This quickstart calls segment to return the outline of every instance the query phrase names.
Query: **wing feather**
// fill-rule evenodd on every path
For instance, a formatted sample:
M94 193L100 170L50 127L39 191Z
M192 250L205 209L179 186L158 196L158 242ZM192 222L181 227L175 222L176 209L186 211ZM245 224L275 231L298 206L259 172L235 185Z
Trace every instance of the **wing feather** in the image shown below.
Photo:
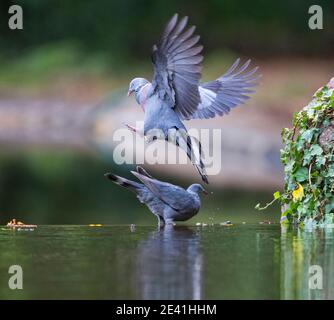
M176 13L168 23L158 44L153 46L152 59L154 70L154 74L152 84L154 92L157 93L160 99L167 101L169 106L174 109L181 119L190 119L201 100L198 86L201 75L202 66L201 63L203 59L201 52L204 47L196 45L201 37L193 35L195 27L191 27L185 31L188 20L187 16L178 21L178 16Z
M229 113L231 109L238 105L242 104L249 98L248 94L253 93L259 77L256 73L259 67L252 68L251 70L247 71L251 61L249 60L240 66L240 59L237 59L224 75L213 81L201 84L199 87L201 102L198 106L197 111L192 116L193 119L212 118L216 116L221 116Z
M180 212L187 212L192 205L192 199L188 192L184 189L178 186L165 182L160 181L137 172L131 171L131 173L137 177L152 193L164 203L169 206L174 210Z

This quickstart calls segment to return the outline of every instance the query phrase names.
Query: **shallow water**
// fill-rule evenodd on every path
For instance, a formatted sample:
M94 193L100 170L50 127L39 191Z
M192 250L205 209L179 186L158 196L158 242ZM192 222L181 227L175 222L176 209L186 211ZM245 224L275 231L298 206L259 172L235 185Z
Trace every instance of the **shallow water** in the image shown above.
M283 229L278 225L240 224L229 227L219 226L196 227L184 226L170 227L159 230L155 227L106 226L102 227L74 226L41 226L34 231L24 231L0 230L0 298L63 299L79 298L86 299L246 299L334 299L334 284L332 274L334 267L334 234L332 229L314 231L310 232L291 229ZM23 290L12 290L8 288L8 267L15 264L23 267ZM309 270L310 265L320 265L323 270L323 289L310 289L308 283L310 275Z

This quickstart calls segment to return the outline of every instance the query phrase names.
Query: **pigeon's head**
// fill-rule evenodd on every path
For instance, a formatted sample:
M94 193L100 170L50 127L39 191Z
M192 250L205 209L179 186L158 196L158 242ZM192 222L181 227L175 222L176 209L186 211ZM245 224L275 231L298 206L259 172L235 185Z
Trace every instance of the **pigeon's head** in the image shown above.
M130 82L128 92L128 96L130 96L133 92L137 92L136 93L145 85L149 83L149 81L143 78L135 78Z
M202 193L206 195L208 195L208 193L203 187L201 184L191 184L193 185L189 186L188 191L198 194Z

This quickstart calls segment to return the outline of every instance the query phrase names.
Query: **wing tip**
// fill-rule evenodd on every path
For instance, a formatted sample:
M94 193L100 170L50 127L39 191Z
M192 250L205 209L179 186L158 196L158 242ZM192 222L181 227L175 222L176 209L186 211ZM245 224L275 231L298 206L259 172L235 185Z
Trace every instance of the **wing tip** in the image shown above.
M169 19L168 25L172 24L173 25L173 29L177 23L179 18L179 14L178 13L174 13L174 14L170 20Z
M108 179L113 181L117 181L117 177L113 174L110 172L108 172L103 175Z
M179 24L184 24L184 28L188 23L189 17L187 16L183 16L180 21Z
M142 181L147 178L149 178L139 172L133 170L131 171L130 171L135 177Z
M133 175L137 176L138 174L139 173L133 170L130 171Z
M144 169L140 166L136 166L136 171L139 172L141 172L139 171Z
M143 167L139 166L136 167L136 172L147 177L152 178L152 177Z
M104 175L108 180L118 183L120 179L120 177L119 177L114 174L110 172L105 173Z

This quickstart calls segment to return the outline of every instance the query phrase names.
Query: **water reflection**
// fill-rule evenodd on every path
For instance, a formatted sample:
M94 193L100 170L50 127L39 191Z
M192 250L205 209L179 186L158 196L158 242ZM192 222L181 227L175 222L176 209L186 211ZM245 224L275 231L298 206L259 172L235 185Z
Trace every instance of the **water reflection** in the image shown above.
M148 238L140 242L138 246L136 267L138 287L138 296L143 299L202 299L202 291L203 257L199 246L200 238L199 234L187 227L181 226L166 226L166 227L150 233Z
M300 230L292 228L284 229L277 225L246 224L229 227L214 226L200 227L170 226L160 230L150 227L108 226L96 228L79 226L39 226L35 232L14 232L0 229L0 298L61 299L304 299L334 299L334 229ZM8 267L14 264L21 265L24 270L24 290L9 290L8 285ZM313 290L308 287L310 265L318 265L323 268L323 290Z
M334 230L329 228L313 230L304 230L298 229L294 230L282 228L281 241L281 299L334 299L334 279L333 275L334 265ZM309 269L311 265L317 265L321 267L323 272L323 289L311 289L309 285L309 280L312 275Z

